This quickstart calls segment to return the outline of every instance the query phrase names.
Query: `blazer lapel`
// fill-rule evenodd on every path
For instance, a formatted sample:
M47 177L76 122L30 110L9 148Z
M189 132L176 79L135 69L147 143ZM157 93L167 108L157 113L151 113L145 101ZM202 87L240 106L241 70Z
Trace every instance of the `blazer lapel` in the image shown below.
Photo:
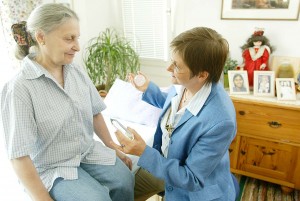
M192 117L193 115L189 110L185 110L185 113L184 114L175 128L173 132L179 127ZM199 112L200 113L202 109L206 106L211 99L216 93L216 90L218 85L214 83L212 85L212 89L210 94L204 104L202 108Z
M173 132L179 127L192 117L193 115L189 110L185 110L185 113L184 114L178 123Z
M168 95L164 105L162 109L162 112L160 118L165 114L167 110L170 106L172 98L177 95L177 93L175 89L175 87L173 87L169 93L169 95Z

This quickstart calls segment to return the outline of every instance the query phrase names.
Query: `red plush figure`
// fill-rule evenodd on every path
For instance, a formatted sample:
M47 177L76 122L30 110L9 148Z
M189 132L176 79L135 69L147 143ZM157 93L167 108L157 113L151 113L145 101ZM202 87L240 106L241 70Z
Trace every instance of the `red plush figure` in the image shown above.
M247 41L248 42L241 47L243 51L242 55L243 59L243 63L240 67L247 71L248 73L249 86L252 87L253 85L254 70L269 70L268 65L268 63L269 57L273 50L273 47L269 44L269 40L264 35L263 36L264 32L262 29L257 29L251 36Z

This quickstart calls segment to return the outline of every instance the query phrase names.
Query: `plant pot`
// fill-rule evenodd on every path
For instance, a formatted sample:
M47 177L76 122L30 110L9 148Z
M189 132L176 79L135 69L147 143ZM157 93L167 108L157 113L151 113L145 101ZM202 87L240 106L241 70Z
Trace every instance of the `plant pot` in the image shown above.
M228 74L226 74L228 73L224 74L224 87L225 89L230 87L229 86Z
M100 96L103 98L105 98L108 92L104 90L100 90L98 91Z

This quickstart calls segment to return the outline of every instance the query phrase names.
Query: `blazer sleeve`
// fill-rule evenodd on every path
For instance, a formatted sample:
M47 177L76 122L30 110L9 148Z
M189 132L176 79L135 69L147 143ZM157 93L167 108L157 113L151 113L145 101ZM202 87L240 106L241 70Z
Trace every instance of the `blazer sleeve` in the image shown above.
M158 86L151 81L147 89L143 94L142 96L142 100L158 108L162 109L166 100L168 94L164 92L162 92Z

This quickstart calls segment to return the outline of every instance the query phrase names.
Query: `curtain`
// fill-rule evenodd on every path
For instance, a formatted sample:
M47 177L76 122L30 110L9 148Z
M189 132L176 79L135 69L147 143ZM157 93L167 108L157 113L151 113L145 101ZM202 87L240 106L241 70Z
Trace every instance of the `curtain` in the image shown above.
M3 49L3 51L6 51L10 58L14 60L13 53L14 48L15 44L11 31L11 25L18 22L22 21L26 21L29 15L34 8L42 3L42 0L0 0L0 19L2 35L4 37L1 44L0 44Z

